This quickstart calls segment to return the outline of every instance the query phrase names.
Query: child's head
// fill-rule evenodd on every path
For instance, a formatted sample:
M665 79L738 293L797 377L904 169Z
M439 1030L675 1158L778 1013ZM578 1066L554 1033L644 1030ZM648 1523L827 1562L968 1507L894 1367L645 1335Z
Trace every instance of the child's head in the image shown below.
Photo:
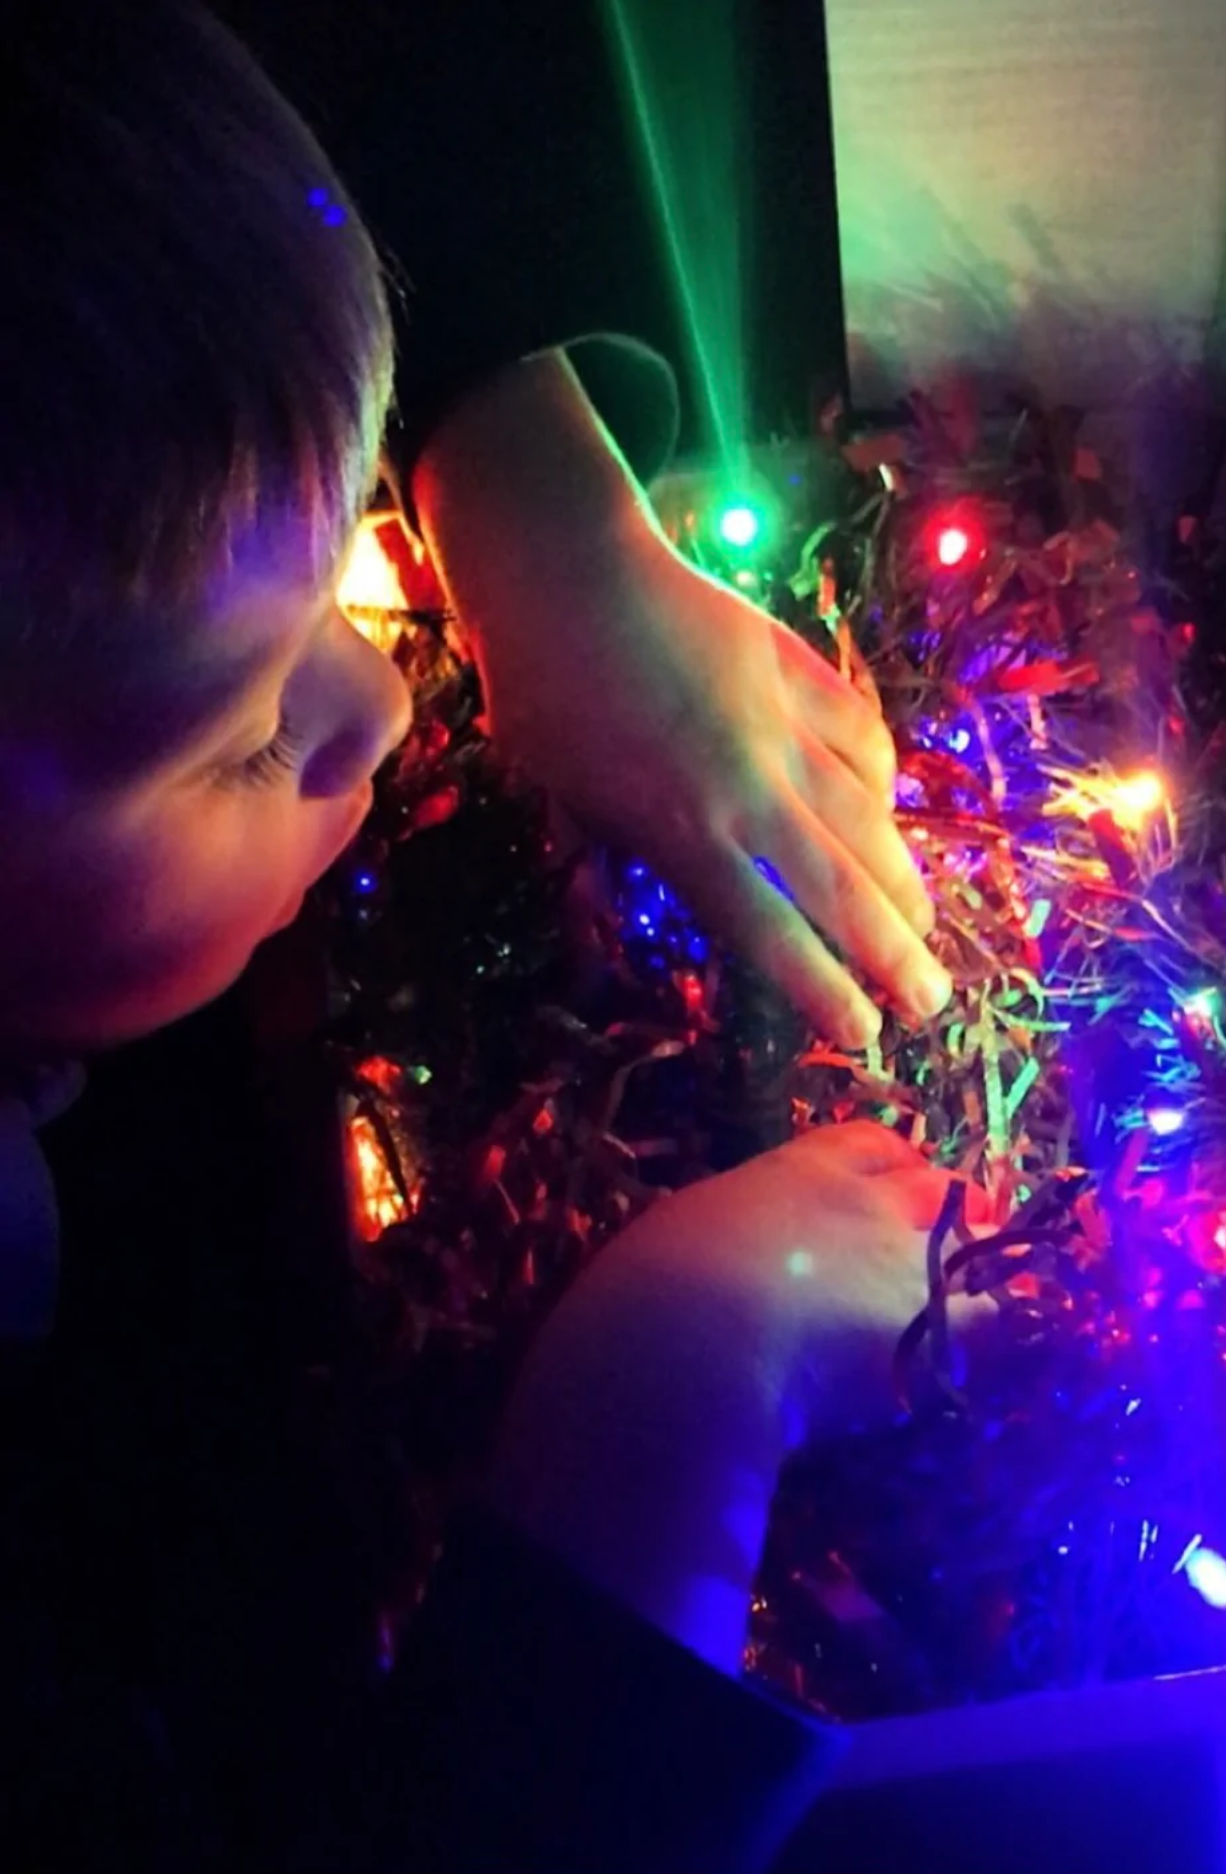
M309 132L227 34L186 4L162 0L19 0L0 82L0 206L4 235L4 295L0 318L0 1053L89 1048L147 1031L217 995L357 829L369 774L404 730L407 706L398 674L335 611L334 575L372 484L391 385L391 330L381 271L370 240Z

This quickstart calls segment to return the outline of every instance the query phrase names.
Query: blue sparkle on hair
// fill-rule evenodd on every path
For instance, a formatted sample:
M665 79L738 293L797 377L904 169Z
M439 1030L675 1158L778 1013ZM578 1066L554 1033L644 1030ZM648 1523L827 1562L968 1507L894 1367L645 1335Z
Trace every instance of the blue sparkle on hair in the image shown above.
M329 195L327 189L320 187L315 187L308 191L307 198L308 205L315 208L324 208L329 202Z
M363 871L356 874L353 882L355 891L366 896L373 894L378 888L378 880L370 871Z
M323 218L324 224L328 226L336 226L343 225L347 218L346 211L338 205L333 204L324 211Z

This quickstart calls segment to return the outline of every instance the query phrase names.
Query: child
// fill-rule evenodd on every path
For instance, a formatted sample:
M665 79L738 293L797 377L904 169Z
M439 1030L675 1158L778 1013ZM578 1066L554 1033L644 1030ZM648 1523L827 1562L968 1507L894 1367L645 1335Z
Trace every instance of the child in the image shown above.
M392 380L391 328L378 261L352 205L307 131L228 37L189 6L28 0L11 39L2 126L7 288L0 334L0 1190L7 1335L44 1331L53 1306L53 1208L33 1139L65 1062L154 1030L219 994L357 831L373 771L406 731L409 707L394 671L336 611L333 583L374 478ZM744 1612L777 1464L799 1436L888 1410L887 1349L923 1296L922 1245L943 1181L889 1135L851 1127L817 1135L656 1207L585 1278L542 1336L513 1402L483 1504L458 1529L394 1675L271 1825L209 1789L185 1812L187 1723L163 1709L71 1865L372 1870L727 1870L761 1867L826 1775L826 1736L735 1682ZM771 622L676 560L566 358L549 351L469 389L423 441L411 493L443 575L479 645L497 731L588 821L633 841L837 1033L863 1041L878 1019L871 1003L752 864L764 852L792 879L799 901L910 1010L927 1013L949 990L921 941L931 914L889 816L889 740L869 710ZM116 1778L98 1771L87 1724L45 1764L36 1743L63 1690L21 1669L22 1634L11 1639L0 1827L14 1837L3 1865L53 1869L47 1804Z

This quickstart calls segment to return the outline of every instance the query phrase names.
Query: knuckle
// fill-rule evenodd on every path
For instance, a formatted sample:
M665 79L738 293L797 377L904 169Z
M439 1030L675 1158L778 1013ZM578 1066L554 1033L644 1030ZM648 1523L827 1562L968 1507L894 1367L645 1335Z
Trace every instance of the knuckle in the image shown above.
M855 866L836 857L832 862L829 872L830 911L841 933L849 934L860 924L865 898L865 882Z

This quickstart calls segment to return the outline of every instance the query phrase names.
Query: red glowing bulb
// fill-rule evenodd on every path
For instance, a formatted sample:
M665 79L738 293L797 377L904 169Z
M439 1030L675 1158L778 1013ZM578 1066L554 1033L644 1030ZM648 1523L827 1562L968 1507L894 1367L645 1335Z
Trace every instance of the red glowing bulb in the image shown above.
M972 543L969 535L964 528L956 526L948 526L941 529L936 538L936 554L939 564L946 568L952 569L962 564L970 552Z

